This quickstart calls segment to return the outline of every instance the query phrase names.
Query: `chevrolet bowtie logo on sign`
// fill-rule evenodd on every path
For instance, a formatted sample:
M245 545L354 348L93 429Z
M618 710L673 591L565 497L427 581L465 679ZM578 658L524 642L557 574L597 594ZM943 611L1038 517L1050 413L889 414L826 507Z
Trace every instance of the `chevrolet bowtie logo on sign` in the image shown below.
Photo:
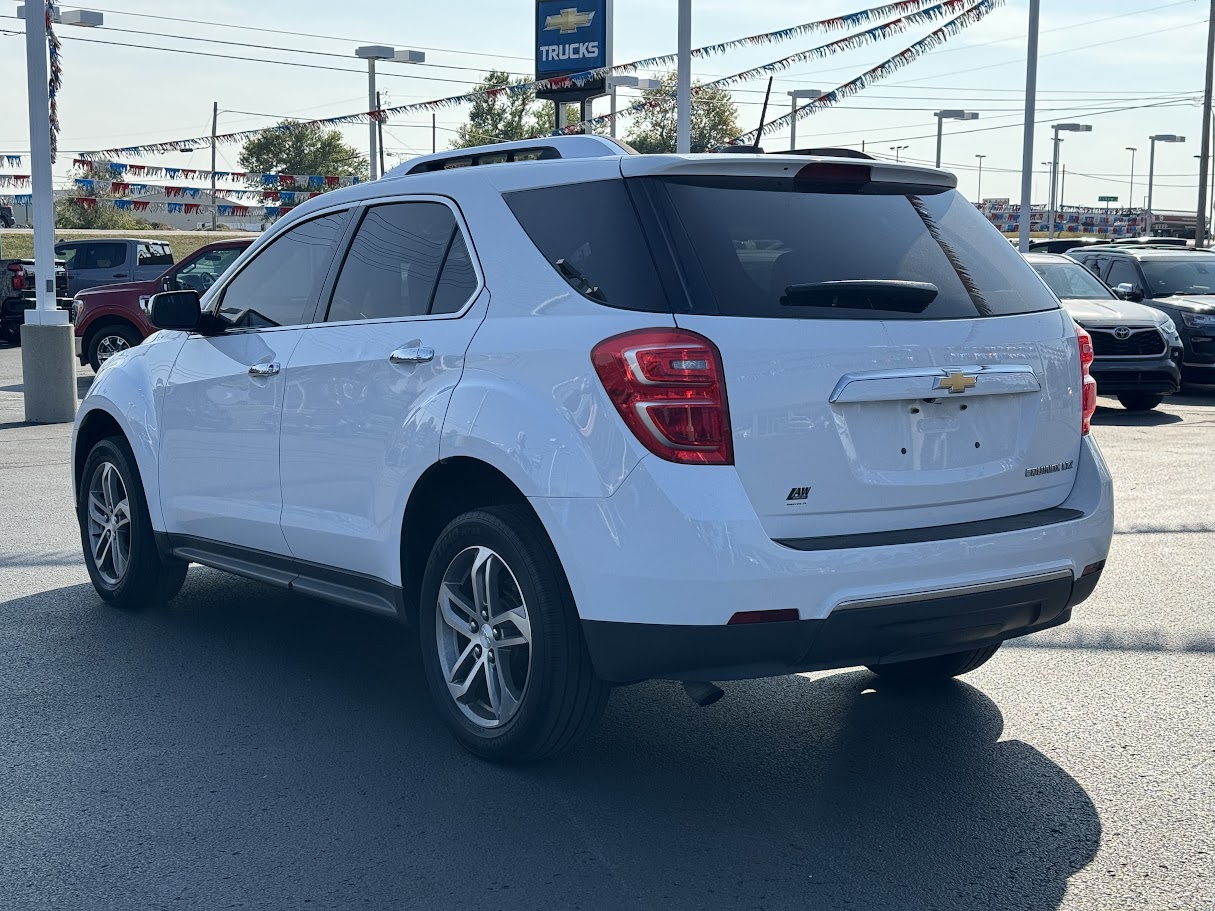
M611 0L537 0L536 19L536 75L539 80L577 74L582 76L575 85L555 88L542 94L546 99L572 101L582 100L604 93L603 76L587 77L585 73L607 66L610 22Z
M576 8L563 8L559 14L547 16L544 27L546 31L557 30L562 34L575 34L578 29L592 25L595 16L595 12L581 12Z
M951 394L960 394L977 385L977 376L958 372L952 372L948 376L937 378L934 389L939 390L947 390Z

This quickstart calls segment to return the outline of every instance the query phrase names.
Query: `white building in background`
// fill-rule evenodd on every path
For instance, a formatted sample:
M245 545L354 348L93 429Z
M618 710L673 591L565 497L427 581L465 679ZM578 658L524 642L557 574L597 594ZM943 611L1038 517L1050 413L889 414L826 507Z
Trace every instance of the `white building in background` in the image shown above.
M170 197L163 193L155 193L131 197L132 201L145 201L152 204L147 211L129 211L142 221L166 225L177 230L196 230L210 227L212 218L210 208L217 200L219 205L250 206L248 202L230 199L218 194L214 199L209 192L203 191L195 198L178 196ZM221 230L261 231L263 219L251 216L221 216L216 219L217 227ZM177 203L186 206L199 205L203 210L196 212L168 212L163 207L170 203Z

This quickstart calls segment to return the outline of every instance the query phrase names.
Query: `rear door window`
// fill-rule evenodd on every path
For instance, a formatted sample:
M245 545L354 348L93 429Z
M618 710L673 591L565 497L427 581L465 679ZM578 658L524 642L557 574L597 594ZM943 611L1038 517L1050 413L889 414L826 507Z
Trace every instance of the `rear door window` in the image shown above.
M700 279L692 284L695 310L727 316L786 318L883 319L941 319L1007 315L1056 309L1059 304L1009 243L956 191L917 196L795 191L765 184L695 178L663 181L671 222L682 237L677 246L684 269ZM885 282L917 282L916 288L882 288Z
M120 267L125 263L127 256L127 244L119 242L90 242L81 244L77 254L75 269L107 269Z

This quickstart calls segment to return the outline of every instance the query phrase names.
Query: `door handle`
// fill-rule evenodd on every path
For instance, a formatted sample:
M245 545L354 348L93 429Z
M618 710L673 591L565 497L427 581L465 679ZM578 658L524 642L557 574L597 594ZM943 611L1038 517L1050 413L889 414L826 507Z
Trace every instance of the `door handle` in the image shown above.
M115 273L114 272L113 277L118 278L123 278L127 277L127 273L123 273L119 272L120 273Z
M249 375L256 377L270 377L279 374L280 370L280 364L276 363L270 363L268 364L257 364L249 367L248 371Z
M414 364L430 362L434 357L435 353L433 348L427 347L402 347L390 353L389 360L394 364Z

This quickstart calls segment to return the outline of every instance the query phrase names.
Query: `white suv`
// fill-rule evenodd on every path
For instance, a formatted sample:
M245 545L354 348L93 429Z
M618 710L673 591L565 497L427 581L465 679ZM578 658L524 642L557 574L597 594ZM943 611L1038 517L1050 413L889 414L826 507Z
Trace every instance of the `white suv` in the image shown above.
M447 153L406 163L381 180L326 194L298 208L257 241L200 300L193 291L156 295L151 318L163 331L106 362L78 413L72 451L83 551L98 594L121 607L171 599L192 561L418 625L429 684L443 717L464 744L486 758L518 761L557 752L586 734L603 711L611 685L655 677L689 681L704 702L716 693L704 682L858 665L903 681L953 676L979 666L1007 639L1063 623L1097 583L1112 537L1110 476L1087 429L1096 394L1086 373L1091 350L1055 297L942 172L867 160L761 155L643 156L600 137L570 137Z

